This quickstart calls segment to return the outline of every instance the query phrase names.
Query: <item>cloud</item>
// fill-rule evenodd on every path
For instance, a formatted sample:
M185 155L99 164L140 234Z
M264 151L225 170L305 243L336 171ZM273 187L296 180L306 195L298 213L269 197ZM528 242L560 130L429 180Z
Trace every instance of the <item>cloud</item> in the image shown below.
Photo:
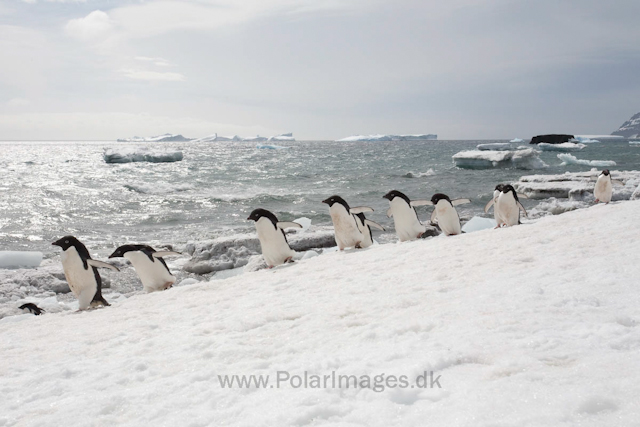
M167 72L159 72L142 70L130 69L122 69L118 71L129 79L139 80L154 81L184 81L185 77L181 73Z
M140 56L133 58L138 61L148 62L152 63L157 66L166 67L172 66L172 64L167 60L163 58L157 57L159 58Z
M109 35L114 28L114 24L107 13L97 10L92 12L83 18L73 19L69 21L65 27L66 33L71 36L86 41L97 41L104 38Z

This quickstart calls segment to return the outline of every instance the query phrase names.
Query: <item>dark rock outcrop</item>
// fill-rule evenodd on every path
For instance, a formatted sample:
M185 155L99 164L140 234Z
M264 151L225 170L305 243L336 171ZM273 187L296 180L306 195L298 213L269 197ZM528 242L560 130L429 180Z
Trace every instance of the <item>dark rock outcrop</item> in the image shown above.
M546 135L542 135L534 136L531 140L530 144L537 144L541 143L558 144L568 142L572 139L574 139L574 135L562 134L548 134Z

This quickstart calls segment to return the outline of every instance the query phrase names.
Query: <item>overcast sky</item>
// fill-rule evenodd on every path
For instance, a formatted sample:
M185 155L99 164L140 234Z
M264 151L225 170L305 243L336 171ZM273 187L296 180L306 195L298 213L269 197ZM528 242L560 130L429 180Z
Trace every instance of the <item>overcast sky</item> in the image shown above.
M640 109L640 1L479 0L241 0L119 1L94 0L1 0L0 11L0 139L104 139L172 133L195 137L213 134L251 136L293 132L297 139L335 139L358 134L438 133L440 139L526 138L541 133L609 134Z

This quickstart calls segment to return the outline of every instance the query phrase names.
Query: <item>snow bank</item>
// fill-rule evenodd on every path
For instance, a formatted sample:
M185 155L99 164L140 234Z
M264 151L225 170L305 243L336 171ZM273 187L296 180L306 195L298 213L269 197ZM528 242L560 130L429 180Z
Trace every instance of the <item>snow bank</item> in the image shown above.
M32 268L37 268L40 264L42 260L43 254L40 252L12 251L0 251L0 268L7 269Z
M147 147L119 147L117 148L105 149L103 156L106 163L119 163L142 162L150 162L154 163L169 162L175 162L183 160L183 155L182 151L161 150L151 149Z
M406 425L469 426L509 425L534 426L595 425L634 425L640 417L637 355L640 350L640 297L637 287L640 228L628 226L637 222L640 202L604 205L541 219L534 224L376 247L303 260L293 265L127 299L114 306L87 312L24 316L16 323L0 323L2 346L0 418L6 425L184 425L299 425ZM221 387L221 375L269 375L267 387ZM371 379L369 388L331 384L333 374ZM410 387L424 372L434 372L428 387ZM402 387L392 376L406 375L408 387ZM305 373L321 380L304 384Z
M358 135L352 136L337 140L337 142L370 142L393 141L409 141L432 140L437 140L437 134L428 134L406 135L387 135L377 134L375 135Z
M562 165L580 165L600 167L607 167L616 166L616 161L596 160L588 160L578 159L574 156L570 154L562 154L558 154L557 157L562 161Z
M534 175L522 176L519 181L513 184L517 191L524 194L533 199L560 198L569 198L575 201L593 201L593 189L595 185L595 180L600 171L594 168L590 171L574 173L567 172L563 174L555 175ZM621 171L615 170L610 172L614 179L622 180L625 185L621 187L614 184L613 191L613 200L628 200L638 184L640 184L640 171Z
M542 151L556 151L565 152L578 151L583 149L587 146L584 144L579 144L568 142L559 144L540 143L537 145L538 149Z
M190 242L184 249L193 258L184 265L183 269L187 272L198 274L207 274L212 272L243 267L248 263L251 257L261 254L260 244L256 234L252 234L223 237L207 241ZM305 232L309 228L306 222L300 221L304 228L298 232L287 233L287 238L290 245L295 251L303 252L312 249L336 246L333 227L318 227L310 232Z
M462 226L462 231L465 233L469 233L486 229L491 229L496 227L497 223L494 219L474 216Z
M476 148L479 150L484 151L489 151L487 150L494 151L511 150L515 148L509 143L487 143L485 144L478 144Z
M471 169L509 168L526 169L538 169L548 167L539 157L539 152L531 148L514 151L484 151L476 150L464 151L457 153L452 157L457 167Z

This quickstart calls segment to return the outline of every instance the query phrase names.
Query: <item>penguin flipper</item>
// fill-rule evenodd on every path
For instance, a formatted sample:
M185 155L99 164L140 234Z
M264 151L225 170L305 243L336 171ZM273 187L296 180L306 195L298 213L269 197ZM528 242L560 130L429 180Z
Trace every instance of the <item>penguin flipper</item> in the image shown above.
M451 201L452 205L453 206L457 206L459 205L471 203L470 199L469 199L463 198L465 199L455 199Z
M528 216L526 209L523 206L518 200L517 202L518 208L523 212L525 217L529 217Z
M487 213L490 208L494 205L495 201L494 197L493 199L492 197L487 204L486 204L484 208L484 212Z
M182 255L181 253L173 251L155 251L157 252L153 252L152 255L154 258L158 258L168 256L177 256Z
M525 194L519 193L516 193L518 198L526 199L530 198Z
M414 200L410 202L410 205L413 207L420 206L433 205L433 203L429 200Z
M624 186L625 184L621 181L622 180L612 179L612 184Z
M373 208L365 206L356 206L358 207L354 207L350 208L350 213L353 214L357 214L367 212L373 212L374 210Z
M382 231L385 231L384 227L377 223L368 219L364 221L364 224Z
M291 228L303 228L303 226L302 225L295 222L278 222L277 225L280 229Z
M104 262L92 259L87 259L87 264L93 267L100 268L107 268L116 271L120 271L117 267L111 264Z
M392 210L390 207L386 212L387 217L390 218L392 217L393 213L392 214Z
M430 220L432 224L435 223L437 223L437 212L435 208L431 215Z

